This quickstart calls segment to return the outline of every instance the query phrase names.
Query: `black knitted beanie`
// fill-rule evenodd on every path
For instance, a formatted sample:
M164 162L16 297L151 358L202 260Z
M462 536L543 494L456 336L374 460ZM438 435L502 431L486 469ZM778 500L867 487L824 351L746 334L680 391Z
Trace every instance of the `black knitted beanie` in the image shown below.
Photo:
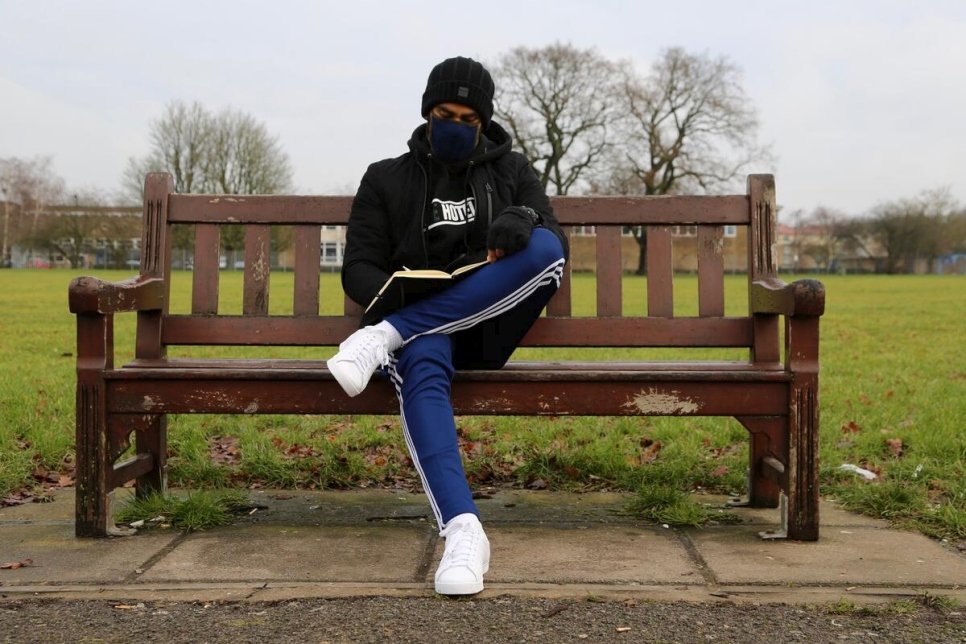
M483 129L487 129L493 113L493 101L495 86L490 74L480 63L470 58L462 57L454 57L446 60L435 66L429 76L422 100L422 116L426 117L432 108L441 103L451 102L467 106L476 111L482 122Z

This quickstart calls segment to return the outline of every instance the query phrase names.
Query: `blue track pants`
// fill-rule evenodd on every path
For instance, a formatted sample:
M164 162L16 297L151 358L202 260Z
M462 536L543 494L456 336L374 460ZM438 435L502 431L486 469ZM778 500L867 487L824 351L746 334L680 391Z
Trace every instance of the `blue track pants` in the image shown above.
M419 473L436 519L442 529L451 518L463 513L478 513L461 463L451 398L452 378L456 369L495 369L503 366L559 286L564 264L563 251L559 240L550 230L535 228L525 249L490 264L440 293L405 307L385 318L402 336L405 344L391 355L389 369L400 403L402 427L412 459Z

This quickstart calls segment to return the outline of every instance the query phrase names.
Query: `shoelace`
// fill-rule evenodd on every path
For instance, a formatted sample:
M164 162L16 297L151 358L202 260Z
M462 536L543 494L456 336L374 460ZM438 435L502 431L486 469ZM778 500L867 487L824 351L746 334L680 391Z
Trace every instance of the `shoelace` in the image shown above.
M440 533L446 540L446 545L443 558L454 565L468 565L478 557L479 541L479 531L474 529L471 525L462 523L448 526Z
M376 336L376 330L363 336L359 344L356 344L352 353L350 359L358 364L367 372L374 372L378 366L385 366L389 364L389 356L385 346L385 342L380 338Z

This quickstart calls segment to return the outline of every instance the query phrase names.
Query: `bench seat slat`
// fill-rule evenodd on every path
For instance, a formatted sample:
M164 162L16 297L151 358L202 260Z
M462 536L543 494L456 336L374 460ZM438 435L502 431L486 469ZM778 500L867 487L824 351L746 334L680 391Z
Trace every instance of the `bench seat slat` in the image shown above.
M509 363L499 370L474 370L458 372L456 379L468 381L506 381L535 380L565 382L655 379L701 381L788 381L789 373L780 368L762 368L746 362L545 362L521 361ZM156 360L136 360L119 369L106 372L106 378L111 380L170 379L198 380L222 376L231 380L286 378L301 380L316 380L331 379L323 360L264 359L207 359L175 358Z
M530 377L512 378L512 372L478 372L503 375L498 379L457 379L453 387L452 397L456 414L487 415L530 415L631 416L652 415L703 416L707 415L778 416L788 407L788 382L675 379L668 374L663 378L652 372L635 379L615 379L612 373L599 380L569 381L566 387L557 389L546 386L556 381ZM110 413L137 414L154 413L280 413L317 414L398 414L398 401L391 383L376 380L359 396L348 398L328 372L302 372L276 373L273 378L230 379L225 372L217 372L208 379L167 379L158 377L107 381L107 408ZM304 386L309 375L315 375L311 387Z
M750 318L557 318L546 317L538 319L520 346L546 347L749 347L752 341L752 323ZM164 344L191 345L336 346L358 328L358 319L341 316L293 317L271 316L199 316L178 315L166 317L162 331Z

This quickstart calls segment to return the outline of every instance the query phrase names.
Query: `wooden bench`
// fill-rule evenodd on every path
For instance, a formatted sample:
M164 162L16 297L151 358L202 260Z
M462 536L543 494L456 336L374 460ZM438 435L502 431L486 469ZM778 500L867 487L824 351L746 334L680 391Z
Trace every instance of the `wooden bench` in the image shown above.
M818 321L824 310L823 284L809 279L786 284L777 277L775 251L776 207L772 176L751 175L744 195L645 197L560 197L552 202L563 226L596 226L597 317L571 316L571 278L569 271L546 313L525 338L524 347L738 347L747 358L737 361L512 362L501 370L458 372L453 390L454 409L460 415L734 416L750 433L748 506L781 507L781 526L767 535L812 541L818 537ZM90 277L75 278L69 289L70 310L77 315L76 535L107 535L113 530L110 503L112 490L134 479L138 495L166 487L166 414L223 413L308 414L398 414L397 398L388 382L376 380L361 396L347 398L320 360L167 358L166 347L178 345L336 345L357 328L361 309L347 299L342 315L319 315L320 235L323 226L346 223L351 204L350 197L174 195L170 175L157 172L146 177L140 276L114 284ZM674 317L671 226L686 226L697 235L698 315ZM245 226L243 308L241 315L219 314L220 227L230 224ZM646 226L647 315L624 315L622 298L622 226ZM294 251L294 305L291 315L268 315L271 228L291 226ZM748 315L725 316L723 240L726 225L747 229ZM172 226L193 225L194 237L191 314L170 314L168 308L172 261ZM119 368L114 365L113 315L122 312L137 312L135 359ZM132 431L135 435L133 455L118 462L129 450Z

